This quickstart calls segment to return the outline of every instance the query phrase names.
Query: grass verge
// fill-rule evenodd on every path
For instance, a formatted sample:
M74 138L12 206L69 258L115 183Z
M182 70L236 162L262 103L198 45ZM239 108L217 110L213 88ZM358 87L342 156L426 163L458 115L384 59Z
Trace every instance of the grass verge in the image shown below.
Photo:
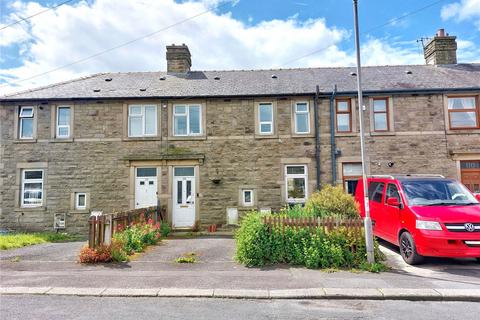
M64 233L46 232L40 232L38 233L17 233L0 235L0 250L5 250L23 247L42 243L51 242L63 242L79 240L80 237Z

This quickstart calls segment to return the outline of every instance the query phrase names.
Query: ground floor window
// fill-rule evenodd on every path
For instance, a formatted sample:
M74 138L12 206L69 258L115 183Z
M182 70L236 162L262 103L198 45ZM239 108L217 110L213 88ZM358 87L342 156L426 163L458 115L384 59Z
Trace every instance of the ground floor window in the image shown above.
M342 166L342 172L343 186L345 191L350 194L354 194L359 180L362 176L362 167L361 163L343 163Z
M471 191L475 193L480 193L480 160L467 160L460 162L461 178L461 182Z
M43 194L44 174L43 170L34 169L30 170L23 170L22 173L21 196L21 207L39 207L43 205Z
M253 194L253 190L249 189L243 189L242 192L243 206L253 206L254 201L253 199L254 195Z
M75 209L78 210L85 210L87 207L86 193L78 192L76 193L75 194Z
M306 199L307 193L307 169L306 165L287 165L285 168L285 176L286 194L286 198L288 203L304 203Z

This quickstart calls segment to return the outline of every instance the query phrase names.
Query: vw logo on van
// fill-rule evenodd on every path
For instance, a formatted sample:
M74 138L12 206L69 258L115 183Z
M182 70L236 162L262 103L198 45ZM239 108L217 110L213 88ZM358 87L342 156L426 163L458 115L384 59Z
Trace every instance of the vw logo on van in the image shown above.
M474 232L475 230L475 226L471 223L465 223L464 226L466 231L470 232Z

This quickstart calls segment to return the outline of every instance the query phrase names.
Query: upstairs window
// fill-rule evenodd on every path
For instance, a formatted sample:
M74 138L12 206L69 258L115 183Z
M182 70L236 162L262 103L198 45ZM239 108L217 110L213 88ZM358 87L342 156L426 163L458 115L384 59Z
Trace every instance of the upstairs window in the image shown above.
M44 174L43 170L23 170L22 173L21 196L21 207L38 207L42 206L43 202L43 194Z
M386 98L376 98L374 99L373 100L373 113L374 131L376 132L380 132L389 131L389 127L388 106L388 99Z
M285 174L286 196L287 202L292 203L303 203L306 201L307 191L307 169L305 165L289 165L285 167Z
M128 137L140 137L157 136L157 107L154 105L130 105L128 111Z
M201 105L174 105L173 124L174 136L197 136L202 134L201 117Z
M345 133L352 132L352 120L351 99L345 99L343 100L336 100L336 131L340 133Z
M258 110L259 114L259 133L262 134L268 135L269 134L273 134L273 104L271 103L260 103L259 106Z
M450 129L471 129L480 128L479 117L479 108L475 97L449 97L448 100L448 113L449 117Z
M56 130L56 137L59 138L69 138L71 130L70 131L71 117L71 108L67 106L59 106L57 109Z
M19 110L19 128L18 137L21 139L33 139L34 121L34 108L32 107L21 107Z
M307 102L299 102L295 104L295 133L298 134L306 134L310 133L310 125L309 106Z

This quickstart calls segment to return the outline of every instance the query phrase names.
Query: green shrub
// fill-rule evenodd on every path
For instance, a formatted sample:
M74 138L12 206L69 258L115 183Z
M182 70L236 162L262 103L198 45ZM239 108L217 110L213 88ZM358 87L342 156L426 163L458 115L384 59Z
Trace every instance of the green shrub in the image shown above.
M125 249L125 244L120 240L116 239L112 239L111 250L111 256L113 261L118 262L125 262L129 260L128 256L128 252Z
M334 187L330 185L326 185L319 191L312 194L307 201L305 206L305 210L312 213L315 216L321 217L330 216L355 218L359 216L358 204L351 195L345 193L341 186Z
M280 210L280 214L292 218L305 217L309 217L313 216L313 214L311 210L307 210L306 208L299 204L297 204L293 206L292 207L288 206Z
M160 225L160 233L162 237L166 237L171 233L171 229L169 225L165 222L162 222Z
M309 268L332 268L336 269L343 268L359 268L373 271L377 270L379 266L366 267L366 252L364 235L360 233L355 233L345 228L338 228L328 233L320 228L312 231L307 228L295 228L287 226L283 228L277 227L270 227L263 223L262 219L263 215L256 212L251 212L242 219L240 226L235 235L237 247L236 260L247 266L262 266L270 264L285 263L296 265L303 265ZM375 242L375 254L378 261L382 260L383 256L378 249L378 243Z

